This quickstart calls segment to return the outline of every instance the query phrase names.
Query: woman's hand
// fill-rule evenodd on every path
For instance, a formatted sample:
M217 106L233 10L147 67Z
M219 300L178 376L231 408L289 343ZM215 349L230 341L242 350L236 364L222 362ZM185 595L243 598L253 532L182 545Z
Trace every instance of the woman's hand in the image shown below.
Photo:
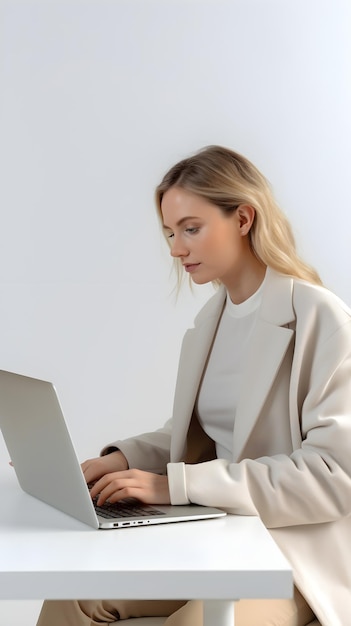
M126 458L121 451L116 451L101 457L86 460L81 465L85 479L88 484L98 480L107 474L118 471L128 469L128 463Z
M95 483L90 492L92 498L98 496L97 504L100 506L107 500L112 503L118 502L119 500L132 497L148 504L170 504L170 498L168 482L168 477L136 469L128 469L128 470L113 472L105 475Z

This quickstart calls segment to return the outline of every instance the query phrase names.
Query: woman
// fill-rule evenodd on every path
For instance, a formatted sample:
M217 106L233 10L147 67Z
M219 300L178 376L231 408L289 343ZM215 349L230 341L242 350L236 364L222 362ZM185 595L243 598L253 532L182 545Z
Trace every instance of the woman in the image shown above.
M274 201L267 181L247 159L225 148L211 146L172 167L156 190L158 213L173 256L196 284L219 282L220 288L198 314L194 328L186 333L181 353L172 420L162 429L107 446L99 458L86 461L82 466L87 482L97 481L91 493L99 496L99 504L131 496L148 503L194 503L221 507L231 514L259 515L292 565L296 584L294 600L266 601L241 601L235 606L237 626L305 626L317 616L323 626L347 626L351 613L351 451L351 311L335 296L321 286L319 275L297 256L290 226ZM202 605L196 602L45 602L37 626L60 626L100 624L142 615L167 615L167 626L200 626Z

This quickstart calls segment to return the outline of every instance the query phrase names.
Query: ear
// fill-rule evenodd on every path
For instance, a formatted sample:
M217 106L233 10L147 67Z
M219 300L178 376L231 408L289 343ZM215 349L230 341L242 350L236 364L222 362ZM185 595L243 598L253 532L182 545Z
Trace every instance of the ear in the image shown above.
M256 212L254 208L250 205L242 204L237 208L236 213L238 220L241 235L244 236L248 235L254 220Z

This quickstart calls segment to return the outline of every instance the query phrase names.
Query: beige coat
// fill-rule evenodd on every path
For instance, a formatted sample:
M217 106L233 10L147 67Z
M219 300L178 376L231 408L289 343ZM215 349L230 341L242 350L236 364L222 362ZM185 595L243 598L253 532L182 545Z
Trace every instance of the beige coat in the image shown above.
M115 443L126 455L130 466L164 473L167 465L172 503L188 502L221 507L234 514L259 515L292 565L296 584L312 607L323 626L348 626L351 622L351 312L341 301L327 290L277 273L268 269L258 319L243 368L241 392L235 416L232 462L215 458L213 443L206 436L199 425L194 410L198 389L225 299L223 288L201 310L195 321L195 327L185 334L181 354L174 403L173 419L158 431Z

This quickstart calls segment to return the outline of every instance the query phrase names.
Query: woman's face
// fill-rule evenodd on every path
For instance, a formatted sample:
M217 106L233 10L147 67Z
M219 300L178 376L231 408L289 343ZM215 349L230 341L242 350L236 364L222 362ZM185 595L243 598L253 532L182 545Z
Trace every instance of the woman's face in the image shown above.
M246 276L258 262L251 249L248 235L255 213L251 206L241 205L230 215L225 215L219 208L202 197L178 187L171 187L162 198L161 209L165 233L169 238L171 249L171 255L181 261L185 271L189 273L196 284L203 284L218 279L226 286L230 293L232 289L244 280Z

